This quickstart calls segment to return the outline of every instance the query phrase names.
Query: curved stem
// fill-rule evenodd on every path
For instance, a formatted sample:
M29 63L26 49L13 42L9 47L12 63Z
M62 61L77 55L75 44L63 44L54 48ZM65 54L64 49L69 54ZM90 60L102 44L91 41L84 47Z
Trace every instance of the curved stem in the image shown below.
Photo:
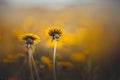
M54 47L53 60L53 76L54 80L57 80L56 71L56 48L57 42L55 38L54 43Z

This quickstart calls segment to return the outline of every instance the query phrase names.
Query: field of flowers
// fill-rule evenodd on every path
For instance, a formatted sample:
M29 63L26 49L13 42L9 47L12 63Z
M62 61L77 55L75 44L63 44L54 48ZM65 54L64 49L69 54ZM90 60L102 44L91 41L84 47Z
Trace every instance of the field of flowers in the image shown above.
M120 25L119 23L120 19L119 15L120 11L118 6L114 4L101 4L87 3L85 4L68 6L64 8L59 9L55 9L40 7L36 7L22 8L7 6L1 9L0 18L0 80L120 80L120 66L119 62L120 58Z

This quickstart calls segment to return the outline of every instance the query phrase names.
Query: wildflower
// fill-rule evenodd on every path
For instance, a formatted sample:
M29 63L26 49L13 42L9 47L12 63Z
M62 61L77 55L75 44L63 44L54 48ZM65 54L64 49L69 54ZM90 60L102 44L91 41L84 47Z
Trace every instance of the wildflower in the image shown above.
M49 32L48 33L52 38L52 40L60 40L58 39L62 36L63 30L59 27L51 27L53 28L49 28Z
M57 80L57 76L55 75L57 75L56 70L56 50L57 42L61 36L63 32L61 28L59 27L53 27L51 28L50 28L48 33L52 38L53 41L54 39L54 44L53 57L53 76L54 80Z
M26 42L27 46L28 49L29 47L30 49L31 45L37 44L40 40L40 39L37 35L31 34L30 33L28 34L22 35L18 38L21 40Z
M40 80L38 72L36 66L36 61L35 61L32 53L34 52L34 45L38 43L40 40L40 39L37 35L31 34L24 34L26 35L21 35L19 38L20 40L25 41L28 49L28 58L30 70L30 72L32 80L34 80L33 71L32 69L34 69L36 74L37 79Z

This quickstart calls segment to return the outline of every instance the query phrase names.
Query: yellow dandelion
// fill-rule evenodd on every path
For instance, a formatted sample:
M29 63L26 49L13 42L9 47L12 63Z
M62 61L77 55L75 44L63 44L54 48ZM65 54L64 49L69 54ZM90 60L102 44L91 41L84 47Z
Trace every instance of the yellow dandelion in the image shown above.
M58 40L60 40L58 39L62 36L63 32L62 28L55 26L57 27L53 27L49 28L48 34L52 37L52 40L56 40L54 39Z
M30 33L24 35L20 35L19 39L23 41L25 41L29 44L37 44L40 40L40 39L37 35Z
M57 27L53 27L49 28L48 34L50 34L48 35L52 37L52 40L54 40L54 46L53 59L53 74L54 80L57 80L56 71L55 67L56 69L56 52L57 42L61 36L62 36L63 32L62 28L55 26Z
M19 39L26 42L26 46L28 49L28 58L30 70L32 80L33 79L34 80L33 72L33 68L35 70L36 76L38 80L40 80L39 77L39 75L36 67L36 63L37 63L34 59L33 55L34 51L34 45L38 43L40 40L40 38L36 35L30 33L28 34L20 35Z
M37 44L40 40L40 38L36 35L30 33L28 34L20 35L19 38L21 41L25 41L27 45L27 48L31 47L31 45L33 45Z

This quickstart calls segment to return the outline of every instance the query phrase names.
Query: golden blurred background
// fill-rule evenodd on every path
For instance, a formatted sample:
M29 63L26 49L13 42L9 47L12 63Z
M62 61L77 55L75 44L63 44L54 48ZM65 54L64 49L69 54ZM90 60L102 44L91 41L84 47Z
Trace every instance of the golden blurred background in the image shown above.
M87 62L86 62L90 57L92 67L91 69L91 73L92 79L86 79L89 80L118 80L120 79L119 75L120 71L119 66L120 68L119 62L120 52L119 47L120 49L120 23L119 25L120 18L119 1L115 0L116 1L110 1L106 0L106 1L93 0L86 2L78 2L77 4L77 0L75 4L70 4L66 6L62 7L60 7L64 5L56 6L60 2L54 3L53 3L44 4L44 6L37 6L39 5L34 6L24 5L28 3L27 2L20 6L20 4L15 3L10 4L10 1L6 0L6 2L5 2L1 0L2 5L1 6L0 11L1 9L0 18L0 65L0 76L1 80L28 80L24 78L19 78L20 76L24 77L25 75L14 76L12 75L16 73L16 69L20 66L20 68L22 64L26 57L26 52L25 45L24 43L19 41L18 39L19 35L29 33L33 33L39 36L41 40L41 42L35 46L35 52L34 56L36 60L36 65L38 61L38 63L42 63L48 66L48 72L43 71L42 78L43 76L43 80L51 80L49 76L49 69L51 72L52 64L51 64L53 53L53 42L51 42L51 39L48 34L48 28L52 26L59 26L63 28L63 35L58 42L57 49L57 57L58 65L66 65L70 67L70 70L66 71L63 71L63 79L60 80L87 80L83 77L86 77L86 68ZM65 3L69 2L73 2L70 0L65 0L64 4ZM45 79L44 76L46 76L50 79ZM6 79L2 79L2 77L7 77ZM14 2L16 0L12 0L11 2L13 1ZM19 0L18 1L18 3L20 3ZM52 0L53 2L56 0ZM8 69L11 68L11 70ZM43 7L46 6L48 7Z

